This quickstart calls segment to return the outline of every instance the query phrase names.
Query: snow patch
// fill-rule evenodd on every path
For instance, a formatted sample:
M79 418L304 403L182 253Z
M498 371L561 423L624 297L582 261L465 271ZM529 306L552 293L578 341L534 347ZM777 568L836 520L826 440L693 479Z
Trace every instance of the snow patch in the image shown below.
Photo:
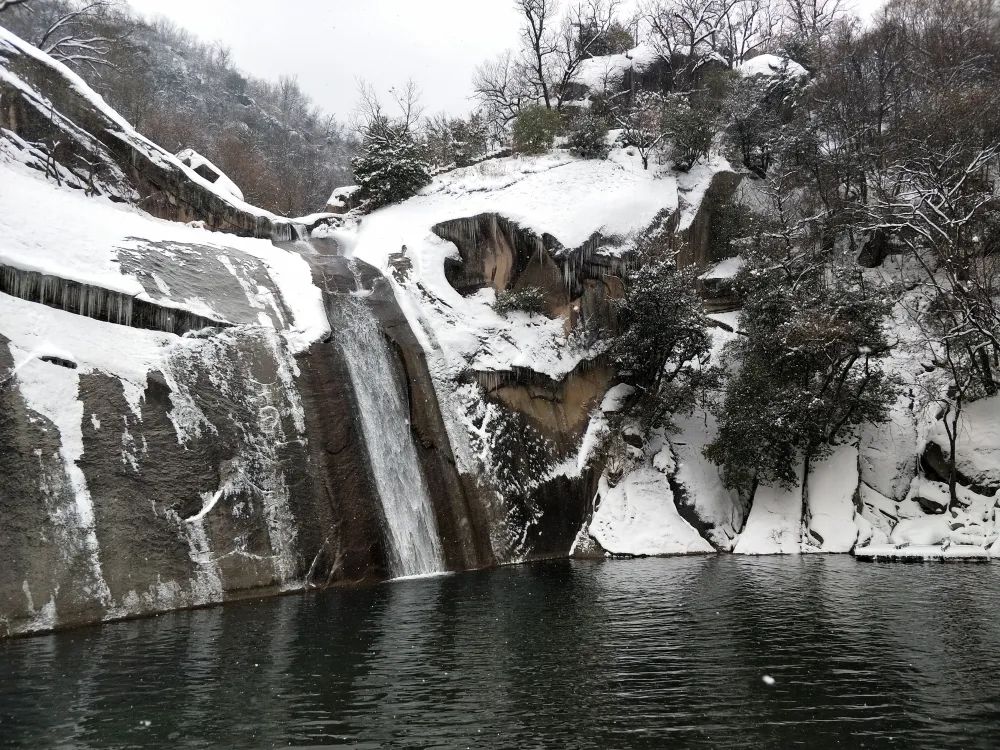
M651 465L645 465L628 474L616 487L609 487L606 478L602 478L599 491L600 503L589 526L589 533L611 554L647 555L665 555L715 552L713 546L698 534L678 513L667 477Z
M807 499L809 518L808 529L818 548L824 552L845 553L851 551L857 541L858 529L854 521L855 512L854 499L858 486L858 452L856 446L843 445L835 448L830 456L812 463L807 483L808 490Z
M733 551L737 554L763 555L768 554L798 554L801 550L802 504L802 489L800 485L790 488L779 485L762 485L757 488L746 524ZM795 474L801 475L801 467Z
M808 76L808 71L800 64L788 58L772 54L761 54L742 63L738 68L739 73L745 77L761 76L770 77L782 76L797 77Z

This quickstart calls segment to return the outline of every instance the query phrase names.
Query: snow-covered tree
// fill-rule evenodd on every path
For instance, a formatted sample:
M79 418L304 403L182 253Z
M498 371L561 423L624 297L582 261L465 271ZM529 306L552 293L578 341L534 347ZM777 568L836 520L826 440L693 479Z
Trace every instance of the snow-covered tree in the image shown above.
M736 156L745 168L758 177L765 178L776 157L782 135L781 122L769 96L771 82L761 76L735 79L723 103L723 110L726 123L726 138Z
M698 395L714 375L707 362L711 342L701 300L696 291L697 272L694 268L678 269L673 256L646 257L625 277L625 296L614 305L616 332L610 339L608 353L622 380L635 388L636 395L622 416L635 419L646 428L672 428L675 415L690 411Z
M519 153L528 154L542 154L551 148L555 137L559 134L562 126L562 118L557 111L538 106L532 106L521 111L513 122L512 137L514 147Z
M483 115L477 112L467 118L453 117L441 114L427 120L424 129L424 139L428 157L435 167L442 168L453 166L461 167L470 165L487 153L490 136L489 127Z
M811 219L791 197L795 193L779 182L774 186L775 220L760 224L744 248L746 264L734 282L743 303L740 335L724 352L731 374L719 411L719 434L705 454L721 466L730 485L749 491L755 482L797 483L805 478L795 476L794 468L803 461L807 474L811 461L828 453L832 446L859 424L885 422L889 405L896 399L896 385L880 362L890 350L884 324L893 302L887 291L868 282L853 262L832 262L815 239Z
M963 149L958 142L938 152L931 149L887 170L869 209L872 222L869 229L886 233L907 250L921 274L904 306L939 377L925 379L925 394L936 404L948 438L949 487L953 504L958 501L956 458L961 435L959 425L966 406L975 399L1000 393L1000 259L1000 206L994 169L1000 154L1000 144L985 148Z
M675 96L668 101L665 117L666 121L665 126L670 145L670 152L677 170L686 172L690 170L698 160L709 155L716 132L716 119L713 113L702 108L693 107L686 99Z
M478 67L474 79L475 96L497 135L503 135L522 109L533 105L560 111L577 93L577 81L581 67L586 60L604 51L610 45L621 45L627 32L615 18L622 0L579 0L563 7L555 0L513 0L513 4L522 21L519 46Z
M610 148L608 141L609 130L607 120L597 115L592 110L588 109L577 114L574 118L571 125L567 144L575 155L590 159L603 159L607 158Z
M370 210L411 197L430 182L430 168L424 157L423 150L409 131L395 127L387 123L382 123L363 135L361 154L351 162L359 189L357 195Z
M419 102L419 93L414 83L410 82L404 89L392 92L399 113L393 117L387 113L373 89L363 84L358 112L358 127L361 137L361 154L351 162L358 187L357 197L370 210L410 198L431 181L430 168L417 132L422 114Z
M663 96L652 92L640 91L627 99L622 98L615 102L610 110L613 122L621 131L621 140L624 145L635 149L641 158L644 169L648 169L650 156L662 145L668 134L667 123L666 101Z

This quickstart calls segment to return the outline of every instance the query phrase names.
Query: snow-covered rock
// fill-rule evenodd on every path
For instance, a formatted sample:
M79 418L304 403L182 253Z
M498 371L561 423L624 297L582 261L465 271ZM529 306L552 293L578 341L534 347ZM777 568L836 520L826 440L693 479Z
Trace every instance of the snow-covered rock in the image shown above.
M628 474L617 486L609 487L606 479L602 481L599 497L599 505L589 526L589 534L599 542L602 548L613 554L642 555L664 555L714 552L714 547L678 514L666 474L649 463Z
M223 322L246 322L238 314L286 332L300 351L329 332L320 291L314 286L308 264L300 255L277 247L268 241L213 232L159 219L101 197L87 197L80 191L58 188L21 164L0 162L0 181L6 188L0 191L0 266L42 274L121 294L139 300L192 313Z
M241 202L245 199L243 193L237 185L218 167L207 158L193 149L189 148L179 152L175 155L181 163L188 167L213 184L215 188L229 194Z
M756 490L746 524L740 535L733 552L737 554L761 555L768 554L797 554L801 551L802 527L802 486L788 487L777 485L761 485Z
M854 498L858 490L858 451L854 445L842 445L835 448L832 454L812 463L807 481L807 512L809 517L807 532L817 547L824 552L850 552L857 540L858 530L854 522L855 512Z
M738 71L744 77L762 76L769 77L783 76L794 77L808 76L808 72L802 65L789 58L771 54L761 54L746 61L739 66Z
M889 420L879 425L866 425L862 426L859 448L859 462L862 481L885 496L901 501L908 491L910 482L916 472L920 450L917 417L914 413L912 401L908 395L904 395L891 407Z
M670 437L670 443L676 456L677 466L675 481L685 494L679 501L687 505L690 511L707 530L702 531L719 550L731 551L745 519L745 508L737 493L725 485L720 468L705 457L703 450L716 436L717 425L715 417L699 410L690 416L678 420L678 432Z
M984 487L1000 488L1000 395L967 404L959 421L956 467L961 475L976 485ZM938 445L945 456L951 454L944 424L938 420L930 431L929 441Z
M7 119L8 129L0 129L0 155L50 174L53 158L60 162L54 169L60 173L59 183L88 194L100 194L142 205L144 209L167 219L183 221L203 220L211 227L249 236L292 240L301 229L293 222L246 203L227 182L207 178L140 134L78 75L68 67L0 26L0 93L13 115ZM39 155L37 145L25 148L29 144L54 139L61 141L57 155Z
M619 85L628 71L643 72L661 57L653 45L644 43L625 53L593 57L586 60L581 64L576 80L595 93L603 93Z

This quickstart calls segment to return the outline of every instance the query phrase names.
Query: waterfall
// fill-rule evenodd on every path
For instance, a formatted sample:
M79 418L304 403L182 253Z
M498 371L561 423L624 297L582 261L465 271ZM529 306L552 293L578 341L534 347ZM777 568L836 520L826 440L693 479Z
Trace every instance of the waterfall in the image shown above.
M411 434L408 404L396 379L391 352L375 316L363 299L342 294L332 320L337 340L343 352L358 401L360 416L377 488L382 502L392 562L392 573L399 577L433 573L443 569L443 556L433 509Z

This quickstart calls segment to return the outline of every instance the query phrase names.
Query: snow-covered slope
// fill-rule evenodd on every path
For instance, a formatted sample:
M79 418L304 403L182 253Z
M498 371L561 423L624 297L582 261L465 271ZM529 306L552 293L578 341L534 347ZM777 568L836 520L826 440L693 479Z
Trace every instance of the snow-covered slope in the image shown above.
M247 322L233 317L234 302L240 301L250 315L288 333L298 351L329 332L319 290L313 285L309 267L300 255L275 247L270 241L239 237L153 218L139 210L102 198L85 196L81 191L59 188L16 161L4 162L0 157L0 266L35 272L112 291L230 323ZM200 285L180 283L179 273L188 263L201 279ZM148 270L157 266L163 267L160 274ZM286 307L291 314L290 320L283 317Z
M9 110L5 128L0 128L0 152L15 153L4 141L20 146L31 142L38 153L32 158L22 149L22 160L44 171L61 171L66 184L89 193L102 193L135 203L169 218L205 221L214 227L249 236L294 238L300 230L296 221L274 215L244 201L240 191L226 178L207 180L193 168L142 135L69 68L0 26L0 91ZM59 143L49 154L46 144Z
M638 154L615 148L607 160L582 160L557 151L544 156L500 158L440 175L416 197L365 216L356 228L347 227L333 235L350 254L391 272L400 302L415 330L420 331L461 471L488 485L497 496L499 518L527 519L528 531L497 532L500 559L518 559L539 549L530 536L559 514L571 518L590 503L588 469L593 438L600 428L587 414L602 400L609 376L598 355L570 333L584 305L587 284L614 285L614 263L650 225L669 217L681 228L690 224L714 175L730 166L719 158L683 174L657 164L644 171ZM674 496L658 496L655 488L669 489L668 476L654 470L641 489L610 488L592 527L616 551L636 550L641 534L643 553L711 550L711 545L679 514ZM550 298L566 297L546 315L516 311L501 316L492 308L498 291L554 275L558 282L546 292ZM461 292L452 284L448 267L472 264L484 254L486 275ZM579 483L570 494L561 489L563 509L546 508L546 486L565 481ZM683 463L684 478L699 476L698 460L691 455ZM479 217L495 217L516 229L506 229ZM638 517L619 506L644 507ZM434 228L451 223L449 232ZM581 270L590 261L595 271ZM594 277L583 284L579 275Z
M464 369L471 357L475 369L504 370L521 366L558 378L575 368L584 354L566 349L564 322L517 314L506 320L492 311L493 293L489 290L465 298L450 285L444 274L445 260L458 257L454 244L441 239L430 230L441 222L495 213L538 235L550 234L566 249L578 248L596 234L604 238L601 250L616 255L628 249L637 234L650 225L659 214L680 209L689 214L698 207L687 202L687 193L730 165L721 159L700 167L691 174L679 175L663 168L643 169L639 157L617 148L608 160L582 160L560 153L528 158L512 157L492 160L441 175L415 198L380 210L362 219L356 231L335 235L355 257L387 270L391 255L403 252L414 268L407 288L420 301L427 294L434 302L420 306L425 325L449 361Z
M181 163L190 168L213 184L216 189L223 191L240 201L244 201L244 194L236 184L218 167L206 157L193 149L189 148L176 153L176 157Z

